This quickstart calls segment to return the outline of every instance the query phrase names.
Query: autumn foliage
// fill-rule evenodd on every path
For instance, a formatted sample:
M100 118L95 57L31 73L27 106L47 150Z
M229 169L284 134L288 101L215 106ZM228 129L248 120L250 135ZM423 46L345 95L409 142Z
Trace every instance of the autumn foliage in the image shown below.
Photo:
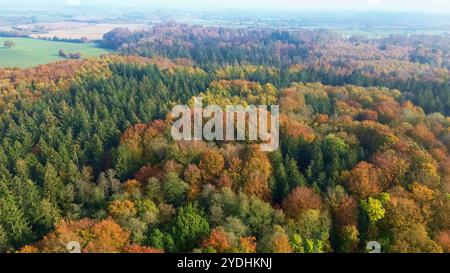
M307 30L285 32L262 29L230 29L173 24L158 25L132 38L127 30L116 30L105 38L110 45L125 54L137 54L142 56L118 55L59 63L28 69L1 69L0 74L0 140L0 252L41 253L68 253L68 242L77 242L84 253L120 253L205 252L233 253L277 252L281 253L366 252L365 241L381 241L383 252L449 252L450 208L450 123L448 107L448 54L426 49L434 42L443 49L446 43L434 35L429 41L413 34L401 43L394 37L366 40L360 37L339 37L326 32ZM275 104L281 106L279 150L271 153L260 151L259 141L176 141L169 135L173 120L169 114L174 104L189 104L194 96L202 96L204 104ZM144 57L151 53L183 60L153 59ZM419 42L426 48L416 48Z
M283 207L287 215L291 217L297 217L302 213L308 210L313 209L321 209L323 205L320 195L318 194L312 189L305 187L298 187L293 190L287 197L283 202Z

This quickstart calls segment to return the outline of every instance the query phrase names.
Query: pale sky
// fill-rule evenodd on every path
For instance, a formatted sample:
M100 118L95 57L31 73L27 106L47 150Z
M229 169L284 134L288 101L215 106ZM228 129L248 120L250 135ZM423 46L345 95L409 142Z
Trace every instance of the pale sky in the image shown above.
M450 0L124 0L26 0L17 0L13 1L1 0L0 7L21 6L27 5L30 6L45 6L50 7L53 5L68 5L70 6L99 4L112 7L115 6L154 7L159 7L163 6L181 8L203 8L207 9L216 8L269 8L288 9L345 10L407 11L414 12L450 13Z

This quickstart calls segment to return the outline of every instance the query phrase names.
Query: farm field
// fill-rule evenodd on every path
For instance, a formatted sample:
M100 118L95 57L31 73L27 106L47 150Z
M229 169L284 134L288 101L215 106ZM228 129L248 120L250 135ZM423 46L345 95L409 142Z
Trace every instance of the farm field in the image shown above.
M0 67L13 67L26 68L61 60L65 59L58 55L60 48L67 53L81 52L82 57L88 57L97 56L108 53L108 50L100 48L94 43L90 43L82 44L62 42L49 41L27 38L12 38L0 37ZM6 40L12 41L17 45L10 49L3 46L3 45Z
M48 33L41 33L31 34L30 36L34 38L51 38L55 37L67 39L78 39L82 37L86 37L90 40L101 40L104 34L118 27L128 28L133 31L138 30L142 30L148 28L148 24L139 23L133 24L110 24L106 23L100 24L80 22L55 22L51 23L32 24L19 26L19 28L24 29L31 29L37 27L47 29Z

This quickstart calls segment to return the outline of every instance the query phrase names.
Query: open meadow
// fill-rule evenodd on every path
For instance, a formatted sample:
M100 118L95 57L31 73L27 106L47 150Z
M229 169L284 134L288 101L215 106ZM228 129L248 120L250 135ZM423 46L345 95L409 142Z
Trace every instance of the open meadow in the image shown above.
M82 58L102 55L108 53L109 51L98 47L95 43L74 43L49 41L27 38L8 38L0 37L0 67L18 67L23 68L32 67L40 64L44 64L56 61L64 60L65 58L59 56L59 50L62 50L67 53L71 53L80 52L82 57ZM3 46L5 41L12 41L16 44L13 48L8 48Z

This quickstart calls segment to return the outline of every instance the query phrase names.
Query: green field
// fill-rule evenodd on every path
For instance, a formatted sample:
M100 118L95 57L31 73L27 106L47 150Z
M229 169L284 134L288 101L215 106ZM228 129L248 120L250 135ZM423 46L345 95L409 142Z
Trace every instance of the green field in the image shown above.
M0 37L0 67L18 67L23 68L32 67L40 64L44 64L65 59L58 55L60 49L64 50L67 53L71 53L80 52L83 58L84 57L98 56L109 52L109 51L98 47L93 43L80 44L76 43L59 42L49 41L27 38L10 38ZM3 46L3 45L6 40L14 41L16 46L10 49Z

